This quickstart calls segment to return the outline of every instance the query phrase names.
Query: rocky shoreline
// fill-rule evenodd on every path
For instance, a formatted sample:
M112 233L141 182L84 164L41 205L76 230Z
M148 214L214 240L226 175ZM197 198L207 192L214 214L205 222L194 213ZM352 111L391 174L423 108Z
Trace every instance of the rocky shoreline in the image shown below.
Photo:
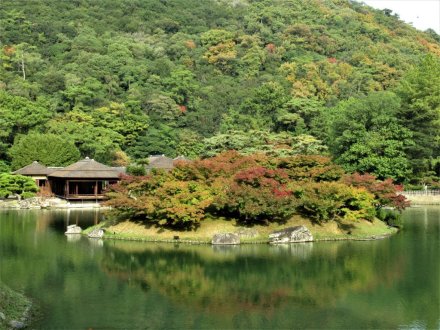
M388 238L399 231L397 228L387 226L387 232L383 231L381 233L359 236L346 235L342 236L315 237L309 229L305 225L280 228L266 235L260 234L256 230L248 228L240 228L234 232L219 232L213 236L196 239L188 239L176 235L174 238L166 239L150 236L144 236L115 233L105 228L101 224L87 229L80 234L91 237L91 233L101 230L100 239L119 240L158 243L188 244L191 245L231 245L254 244L269 244L273 245L282 244L291 244L313 242L336 241L345 241L349 240L356 241L368 241Z
M131 237L112 235L107 235L102 237L102 239L129 241L141 242L150 243L168 243L177 244L200 245L213 245L210 239L204 240L191 240L181 239L177 240L169 239L156 239L145 237ZM320 238L316 238L312 241L303 242L299 242L279 243L279 244L302 243L324 242L341 241L371 241L385 239L397 233L399 231L397 230L393 232L381 235L375 235L362 238L363 237L338 237ZM237 244L222 244L225 245L238 245L261 244L272 244L266 239L258 239L260 240L245 241L241 241ZM82 234L86 236L88 235Z
M0 200L0 209L50 209L91 208L105 208L99 203L92 203L88 202L84 203L71 203L68 201L60 198L54 197L31 197L33 198L21 199L4 199Z

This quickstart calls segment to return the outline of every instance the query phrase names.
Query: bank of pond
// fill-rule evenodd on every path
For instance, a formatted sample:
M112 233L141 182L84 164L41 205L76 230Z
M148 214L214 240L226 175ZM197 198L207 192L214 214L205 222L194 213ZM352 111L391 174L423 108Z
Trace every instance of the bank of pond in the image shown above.
M101 237L105 239L133 240L149 242L185 243L194 244L260 244L295 243L313 241L340 240L363 240L380 239L396 233L400 229L389 225L385 222L376 218L370 221L359 221L348 224L333 222L318 224L300 216L295 216L281 223L265 223L246 226L235 219L214 218L205 220L196 229L186 230L178 230L174 228L168 228L152 223L147 223L142 221L126 220L120 221L105 219L101 222L84 230L80 234L89 235L101 230Z
M31 313L32 303L30 299L21 293L13 290L4 284L5 283L0 282L0 329L6 329L13 328L18 329L23 328L27 326L31 320Z
M439 261L440 208L412 208L404 211L402 219L404 226L400 232L383 240L318 242L274 245L262 244L250 244L226 246L152 243L117 240L90 239L83 235L65 236L67 226L75 224L85 228L104 217L99 210L17 210L0 212L0 281L31 298L42 314L31 322L30 328L297 328L439 328Z

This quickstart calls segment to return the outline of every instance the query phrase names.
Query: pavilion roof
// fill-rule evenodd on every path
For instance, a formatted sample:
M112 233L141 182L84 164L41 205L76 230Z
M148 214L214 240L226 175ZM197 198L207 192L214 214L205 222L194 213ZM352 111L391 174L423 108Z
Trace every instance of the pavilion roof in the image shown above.
M49 174L50 177L72 179L119 179L120 172L111 167L107 166L87 157L86 158L68 166L61 169L56 170Z
M146 166L147 170L154 169L172 169L174 166L173 162L175 161L171 158L167 157L164 155L153 155L155 156L151 156L147 159L149 160L149 164Z
M30 164L11 173L15 174L26 175L31 176L33 175L38 176L36 175L46 176L50 171L47 167L41 164L37 161L35 161Z

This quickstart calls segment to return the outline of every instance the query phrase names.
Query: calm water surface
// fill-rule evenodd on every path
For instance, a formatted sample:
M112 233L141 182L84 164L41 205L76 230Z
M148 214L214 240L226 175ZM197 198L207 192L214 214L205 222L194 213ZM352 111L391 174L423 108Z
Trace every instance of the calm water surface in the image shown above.
M64 234L67 224L76 223L84 227L99 220L100 214L95 211L0 211L0 281L30 296L41 308L43 316L34 323L33 328L56 329L120 329L253 328L328 328L348 329L371 328L404 329L440 329L440 208L416 208L405 211L404 218L405 230L388 239L362 242L326 242L279 246L257 245L234 247L197 246L92 240L82 237L77 239L67 238Z

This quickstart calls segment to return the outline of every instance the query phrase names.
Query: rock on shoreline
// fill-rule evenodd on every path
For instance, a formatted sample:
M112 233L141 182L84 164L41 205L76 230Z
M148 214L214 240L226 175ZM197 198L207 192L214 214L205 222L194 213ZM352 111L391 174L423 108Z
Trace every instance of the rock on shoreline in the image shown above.
M103 237L105 233L104 229L100 228L97 228L93 230L87 235L90 238L101 238Z
M75 225L71 225L67 226L67 232L66 230L65 234L81 234L82 230L83 229L79 226Z
M293 227L290 227L279 230L272 232L269 236L269 243L274 244L294 243L301 242L310 242L314 240L312 234L307 227L303 226L297 226Z
M54 197L33 197L29 198L20 200L16 199L0 199L0 209L55 209L88 208L104 208L101 204L95 202L91 203L71 203L68 201L60 198Z
M220 234L215 234L212 239L212 244L215 245L235 245L240 244L240 236L234 233L218 233Z

